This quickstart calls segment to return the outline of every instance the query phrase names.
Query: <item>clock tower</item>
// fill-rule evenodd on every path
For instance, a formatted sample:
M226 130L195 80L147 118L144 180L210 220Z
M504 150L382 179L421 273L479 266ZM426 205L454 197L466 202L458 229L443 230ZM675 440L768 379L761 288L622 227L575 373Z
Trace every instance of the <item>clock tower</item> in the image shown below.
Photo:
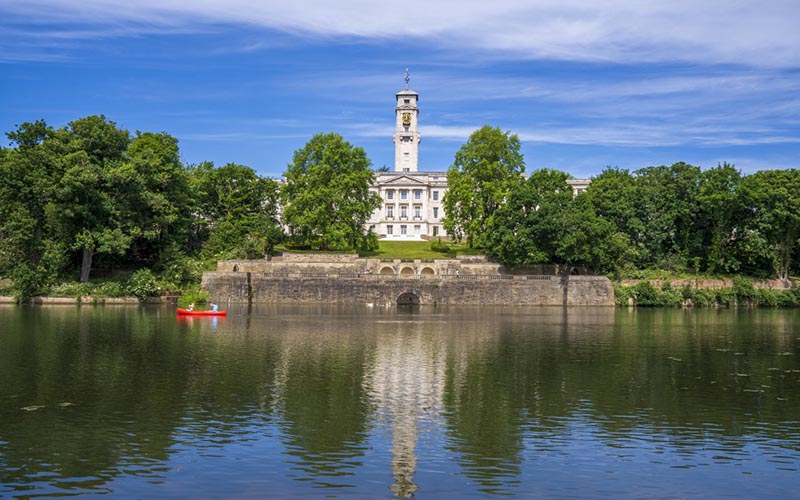
M395 144L395 172L418 172L418 146L421 139L418 129L418 120L419 110L417 106L418 94L409 88L410 75L406 68L405 75L406 88L396 94L397 103L396 108L396 130L393 136L393 140Z

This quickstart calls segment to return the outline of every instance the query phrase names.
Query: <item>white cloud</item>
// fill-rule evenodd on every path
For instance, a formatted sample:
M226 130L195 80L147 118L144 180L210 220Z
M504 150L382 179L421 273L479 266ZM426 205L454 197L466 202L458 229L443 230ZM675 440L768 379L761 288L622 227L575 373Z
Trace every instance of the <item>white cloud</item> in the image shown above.
M483 0L409 0L393 6L372 0L312 1L194 0L139 0L135 2L110 0L6 0L0 8L0 12L34 22L48 21L111 25L123 31L154 26L169 29L216 23L245 24L312 36L340 36L389 39L408 37L440 47L507 54L515 58L537 58L583 61L644 62L681 61L705 63L739 63L757 66L800 67L800 11L795 0L773 0L766 2L755 0L673 0L669 2L644 2L640 0L607 0L603 2L587 2L583 0L506 0L502 2L487 2Z
M785 135L769 130L754 130L750 127L733 125L725 127L693 125L678 129L672 122L654 125L635 124L610 126L596 125L568 126L543 126L538 129L513 129L509 131L517 135L522 142L576 145L641 147L707 146L785 144L800 144L800 137ZM423 138L462 142L466 141L473 132L480 128L480 125L468 126L429 125L419 127ZM348 128L348 135L370 138L374 137L389 138L394 131L384 125L369 124L355 124Z

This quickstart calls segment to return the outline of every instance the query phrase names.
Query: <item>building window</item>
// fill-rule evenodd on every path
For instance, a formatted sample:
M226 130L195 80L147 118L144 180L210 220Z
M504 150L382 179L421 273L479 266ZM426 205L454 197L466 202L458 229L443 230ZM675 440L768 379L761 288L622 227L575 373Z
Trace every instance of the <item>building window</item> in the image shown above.
M392 219L394 218L394 206L392 205L387 205L386 208L386 214L387 218Z
M404 103L406 104L410 104L410 99L404 99Z
M417 219L421 219L421 206L419 205L415 205L414 208L414 217Z
M388 225L386 226L387 230L387 235L392 235L393 233L393 225Z
M433 207L433 216L434 218L438 218L438 207Z
M433 199L434 201L438 201L439 199L439 191L435 191L437 190L433 191Z
M400 215L402 219L406 219L408 217L407 212L407 206L403 205L402 207L401 205L401 211Z
M408 194L407 190L400 190L401 200L407 200L408 196Z
M414 190L414 199L416 200L420 200L421 198L421 190Z
M407 235L407 226L405 225L401 225L400 228L401 235Z
M386 191L387 199L390 200L394 199L394 190L388 190Z
M433 236L437 236L438 234L438 226L433 226Z
M415 235L419 235L420 234L421 226L419 225L414 225L414 233Z
M411 170L407 167L404 167L403 170L403 172L407 173L408 172ZM402 198L405 199L405 198L406 197Z

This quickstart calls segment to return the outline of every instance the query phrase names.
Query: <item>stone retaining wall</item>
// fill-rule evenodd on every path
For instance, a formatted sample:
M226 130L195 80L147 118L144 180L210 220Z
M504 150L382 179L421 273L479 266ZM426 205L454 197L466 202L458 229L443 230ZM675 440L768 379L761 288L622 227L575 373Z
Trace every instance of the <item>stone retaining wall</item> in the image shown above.
M654 279L652 280L641 280L628 279L619 281L623 286L634 286L644 281L648 281L654 287L660 289L664 283L669 282L672 288L677 289L683 288L688 285L691 288L722 289L734 287L732 279L687 279L665 280ZM792 282L779 280L756 280L752 282L755 288L759 288L779 290L783 290L792 288Z
M452 276L352 275L321 275L278 273L206 272L203 276L202 287L209 292L211 300L220 303L231 302L282 303L322 303L386 305L397 304L403 297L429 305L521 305L614 306L613 286L608 278L592 276L577 276L569 277L547 276L471 275Z

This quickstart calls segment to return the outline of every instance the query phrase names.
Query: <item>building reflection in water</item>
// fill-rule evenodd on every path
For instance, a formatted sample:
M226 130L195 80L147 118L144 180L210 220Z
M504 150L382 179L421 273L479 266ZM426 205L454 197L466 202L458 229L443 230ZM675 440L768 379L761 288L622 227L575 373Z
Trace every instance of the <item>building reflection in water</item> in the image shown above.
M372 390L373 399L377 404L377 414L386 421L392 432L392 469L394 481L390 489L398 498L411 498L418 489L414 479L417 463L416 450L420 433L420 426L440 415L445 381L446 355L446 344L442 335L431 335L431 322L414 321L413 316L401 316L379 323L379 336L373 363L366 373L366 383Z

